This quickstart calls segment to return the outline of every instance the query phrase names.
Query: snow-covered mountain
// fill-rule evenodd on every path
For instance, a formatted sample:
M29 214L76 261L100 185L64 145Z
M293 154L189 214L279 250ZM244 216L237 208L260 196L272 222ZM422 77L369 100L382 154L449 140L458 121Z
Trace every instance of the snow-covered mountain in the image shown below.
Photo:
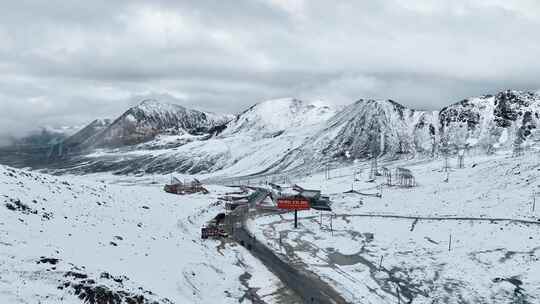
M13 145L26 146L34 146L49 145L57 143L62 141L76 133L81 127L79 126L65 126L59 127L46 126L38 128L40 129L31 132L25 136L11 140Z
M335 114L335 110L328 106L318 103L314 104L291 98L261 102L243 112L211 136L201 136L181 134L161 135L146 143L115 149L100 149L89 154L84 154L62 161L62 163L49 166L64 172L86 173L100 171L112 171L123 174L139 172L154 173L158 172L162 173L175 171L193 173L206 173L224 169L231 174L253 174L272 166L289 152L298 148L309 138L318 132L323 123ZM172 148L166 143L172 143L179 143Z
M220 126L228 122L229 116L224 115L222 116L190 109L174 104L161 103L155 100L146 100L135 106L129 109L102 131L92 136L82 143L86 147L115 147L138 144L153 139L158 135L167 134L175 135L208 133L218 126Z
M276 172L305 166L318 167L326 163L336 161L351 161L355 159L364 159L372 157L393 157L431 151L438 135L437 111L430 112L411 110L392 100L360 100L344 108L328 120L302 145L289 153L282 159L271 170Z
M68 147L75 147L80 145L91 137L95 136L111 125L111 119L96 119L86 126L63 141L63 144Z
M91 125L64 142L68 147L79 146L77 153L54 163L41 166L64 172L83 173L109 171L121 174L136 173L165 173L174 171L195 174L222 171L224 175L246 175L279 172L307 166L319 167L329 162L344 162L376 156L387 159L437 156L442 150L454 153L459 149L475 149L486 152L492 152L497 149L510 149L515 145L527 145L540 139L537 129L540 119L540 94L515 91L505 91L497 94L470 98L445 107L439 111L423 111L410 109L394 101L363 99L339 110L317 102L313 103L291 98L286 98L260 102L235 116L211 114L150 100L131 108L111 123Z
M466 99L442 109L439 114L440 128L446 135L450 143L457 145L468 145L487 150L500 147L509 147L515 144L521 144L528 140L536 140L536 130L540 122L540 94L534 93L508 90L494 95L487 95L474 98Z
M240 114L233 120L228 125L222 136L229 136L240 133L248 133L263 136L277 136L285 131L301 127L305 127L319 124L327 119L336 112L330 106L319 103L311 103L293 98L283 98L281 99L269 100L255 104Z
M429 125L433 125L433 114L409 109L391 100L359 100L340 112L329 121L323 131L316 135L314 143L319 145L321 154L333 157L360 158L389 154L393 155L410 153L416 151L415 140L415 135L425 128L430 129Z
M445 149L454 154L460 149L477 149L483 152L490 152L498 148L510 149L515 144L523 145L540 139L537 129L540 119L540 94L515 91L505 91L493 96L484 96L468 99L448 106L439 111L422 111L410 109L391 100L360 100L350 105L337 113L303 144L276 162L271 171L278 172L304 167L319 167L328 162L350 161L356 159L366 159L374 156L390 159L415 156L422 157L433 156Z

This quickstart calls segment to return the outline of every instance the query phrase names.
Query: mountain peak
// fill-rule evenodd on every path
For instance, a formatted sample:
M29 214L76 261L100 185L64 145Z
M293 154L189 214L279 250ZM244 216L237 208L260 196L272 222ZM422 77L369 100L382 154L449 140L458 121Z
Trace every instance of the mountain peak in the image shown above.
M225 134L229 134L241 132L254 132L263 136L270 134L282 132L286 130L316 124L325 121L331 117L335 112L332 108L321 104L321 102L313 103L308 102L295 98L284 98L268 100L257 103L238 115L236 119L230 123L228 130Z
M391 99L365 99L361 98L354 103L357 104L361 104L361 103L377 105L391 105L400 108L406 108L403 105Z
M160 102L159 102L155 99L145 99L140 102L139 102L138 106L147 106L151 105L160 104Z
M155 99L145 99L135 106L130 109L137 110L141 110L147 113L156 113L175 112L179 112L179 111L183 112L187 110L186 108L180 105L171 103L162 102Z

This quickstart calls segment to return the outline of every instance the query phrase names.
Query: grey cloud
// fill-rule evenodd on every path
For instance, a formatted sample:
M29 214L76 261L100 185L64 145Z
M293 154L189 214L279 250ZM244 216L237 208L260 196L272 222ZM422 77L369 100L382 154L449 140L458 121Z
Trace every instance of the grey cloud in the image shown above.
M237 112L257 101L286 96L323 99L330 103L343 104L362 98L390 98L409 106L426 109L434 109L469 96L490 93L506 88L539 89L538 79L540 43L536 37L540 23L538 1L464 0L441 2L418 0L348 1L257 0L251 1L54 1L4 1L0 6L0 111L0 136L23 133L40 125L84 124L98 117L111 117L119 114L138 99L147 96L158 96L187 106L215 112Z

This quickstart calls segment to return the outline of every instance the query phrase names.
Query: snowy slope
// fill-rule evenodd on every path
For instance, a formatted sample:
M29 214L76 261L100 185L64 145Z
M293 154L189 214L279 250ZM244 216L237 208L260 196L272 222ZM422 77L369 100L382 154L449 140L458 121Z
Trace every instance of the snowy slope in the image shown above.
M342 167L330 171L330 180L321 174L303 178L291 176L291 184L298 184L308 189L320 189L331 197L334 217L314 211L300 211L299 228L293 230L293 214L261 216L250 222L250 230L256 234L258 239L264 239L284 260L303 265L318 274L353 303L398 303L398 294L402 303L538 303L540 296L540 248L538 239L540 234L540 211L537 204L533 210L533 195L540 199L540 166L538 162L538 150L534 150L520 157L510 157L511 153L489 156L466 156L464 169L455 169L457 160L452 158L448 184L443 180L448 176L442 171L443 161L399 161L382 163L393 171L398 167L409 168L416 178L417 187L403 188L396 186L383 186L382 198L344 192L353 189L365 194L377 193L377 187L388 180L381 175L374 183L369 181L369 170L362 164L362 174L355 174L360 166Z
M111 125L112 121L109 119L96 119L86 126L70 136L60 143L67 148L76 148L84 142L90 138L100 133L104 130Z
M99 297L125 303L217 303L236 303L244 297L249 288L261 288L260 296L272 303L272 294L279 286L274 277L242 248L210 240L201 242L199 228L224 208L214 202L224 189L210 186L211 194L180 196L164 193L159 185L137 185L123 186L74 178L59 178L0 166L0 303L82 303L93 303ZM245 282L238 279L242 274Z
M411 110L391 100L360 100L338 112L321 127L319 132L315 133L301 146L290 153L273 168L275 172L305 167L319 167L330 162L349 161L374 157L396 158L402 155L413 155L418 152L423 153L432 152L434 144L437 140L439 131L437 119L437 112L427 112Z
M316 136L317 141L322 141L323 145L319 148L323 154L335 157L343 157L347 155L351 158L364 158L370 156L380 156L385 154L414 153L415 149L413 132L420 115L424 116L427 114L408 109L392 100L359 100L339 113L328 122L324 130Z

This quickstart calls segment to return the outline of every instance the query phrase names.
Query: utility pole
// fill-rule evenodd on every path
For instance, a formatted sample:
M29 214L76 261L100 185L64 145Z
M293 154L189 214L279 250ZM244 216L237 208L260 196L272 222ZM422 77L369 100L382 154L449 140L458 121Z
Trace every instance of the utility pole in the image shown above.
M458 168L462 169L463 167L464 169L464 155L458 155Z
M361 169L359 168L353 169L354 171L353 173L354 177L354 181L359 181L360 179L361 173Z
M330 178L330 166L331 165L327 164L325 166L325 177L328 181Z
M294 228L297 229L298 227L298 219L297 214L298 210L295 209L294 212Z
M376 178L378 174L378 170L377 157L373 157L371 162L370 179L372 180L376 179Z
M330 214L330 224L331 234L333 237L333 214Z
M536 193L533 189L532 196L533 200L532 207L532 212L536 211L535 210L536 197Z
M448 172L450 167L449 162L449 157L447 153L445 153L444 158L444 164L443 168L444 172Z
M452 239L452 234L450 234L449 237L448 251L451 251Z

